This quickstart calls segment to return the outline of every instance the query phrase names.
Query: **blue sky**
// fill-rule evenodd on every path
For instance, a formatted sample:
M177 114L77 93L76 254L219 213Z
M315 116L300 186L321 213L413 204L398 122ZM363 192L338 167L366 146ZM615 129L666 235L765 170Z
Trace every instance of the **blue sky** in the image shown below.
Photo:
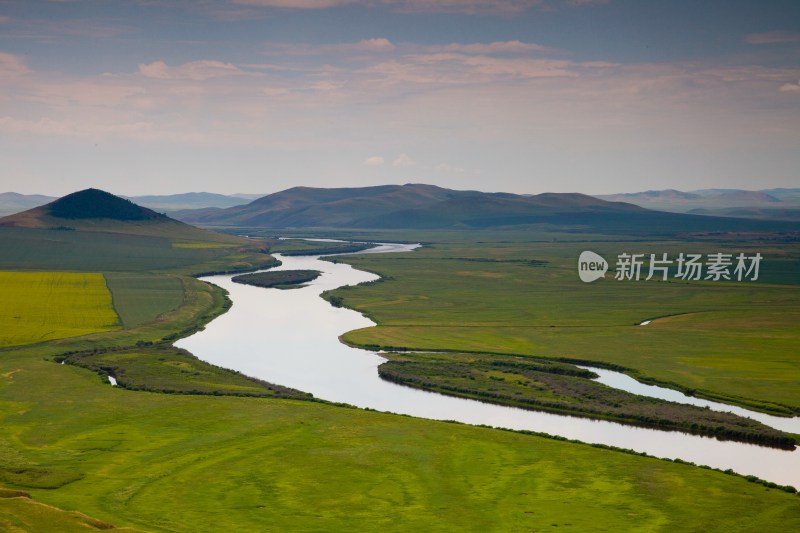
M537 193L546 191L600 193L663 189L800 187L800 1L447 0L60 0L0 1L0 190L58 195L94 185L119 194L165 194L190 191L269 193L296 185L329 187L421 182L461 189Z

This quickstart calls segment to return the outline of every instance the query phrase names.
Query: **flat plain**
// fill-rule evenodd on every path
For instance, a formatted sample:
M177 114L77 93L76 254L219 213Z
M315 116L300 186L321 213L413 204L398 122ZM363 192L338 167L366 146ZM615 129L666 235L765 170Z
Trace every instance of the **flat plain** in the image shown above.
M588 240L573 242L523 241L531 235L486 233L465 240L459 235L443 238L416 252L396 257L376 255L348 256L340 259L354 266L381 274L386 281L352 289L339 289L333 293L348 306L368 314L379 326L346 333L343 338L351 344L373 347L494 353L610 363L625 367L634 377L649 379L712 398L782 414L800 413L800 339L795 332L800 315L800 286L795 273L800 269L800 247L795 243L772 243L738 238L655 242L642 239ZM759 252L764 256L758 281L722 281L645 280L646 268L641 280L613 280L613 271L595 283L582 283L577 274L579 253L589 248L614 261L618 253L667 253L676 258L680 252Z
M119 328L119 320L112 306L112 299L102 274L98 273L36 272L0 272L0 284L3 296L3 304L0 308L0 347L29 344L54 339L79 336L98 331L112 330Z
M399 416L309 401L228 396L225 388L244 386L243 382L212 383L204 394L168 394L111 387L95 369L56 364L62 356L94 353L99 365L131 363L137 380L208 381L214 374L164 352L170 341L193 332L228 306L222 291L186 275L207 270L211 261L222 270L241 263L241 254L215 248L177 248L166 246L118 271L139 273L124 284L131 294L118 300L120 315L139 313L138 325L0 350L0 483L10 491L25 491L32 499L0 498L0 524L35 532L40 524L66 531L76 528L76 512L85 513L93 522L146 531L408 531L533 531L565 527L577 531L744 531L800 529L798 496L716 471L546 437ZM420 342L417 332L425 332L432 346L477 341L476 347L524 354L530 340L507 335L511 329L531 330L526 321L541 311L523 306L518 317L510 308L532 295L532 276L555 303L558 283L565 283L568 253L559 267L554 253L542 254L528 243L475 245L440 242L417 253L380 257L350 256L346 259L390 275L385 281L339 292L347 305L357 305L390 325L373 328L376 338L395 330L398 342ZM180 278L183 300L175 310L168 298L144 310L133 292L155 290L165 280L149 274L161 265ZM614 306L602 326L625 329L651 308L627 309L627 304ZM45 270L56 260L35 248L36 239L29 236L28 268ZM759 298L791 297L790 289L759 286ZM102 271L87 256L68 259L92 272ZM494 315L480 314L480 302L496 297ZM123 265L122 259L98 251L98 263ZM516 298L507 278L523 280ZM590 322L589 311L572 313L576 321ZM651 373L654 365L631 366ZM448 280L450 293L436 290Z

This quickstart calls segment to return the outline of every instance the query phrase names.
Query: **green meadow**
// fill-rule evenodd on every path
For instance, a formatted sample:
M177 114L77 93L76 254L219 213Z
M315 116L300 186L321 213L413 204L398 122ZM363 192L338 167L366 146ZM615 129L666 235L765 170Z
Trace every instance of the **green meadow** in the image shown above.
M442 238L411 254L347 256L339 260L384 276L384 281L357 288L341 288L329 294L376 320L378 326L344 334L344 341L355 345L420 350L444 350L521 355L617 364L636 377L656 381L704 396L783 414L800 412L800 338L795 331L800 318L800 248L798 244L735 240L710 242L701 240L650 242L643 240L615 239L566 242L526 239L526 234L473 234L471 241ZM577 257L587 248L601 254L614 264L617 253L668 253L674 258L679 252L763 254L764 258L758 281L721 281L645 280L646 268L640 281L613 279L613 272L593 283L582 283L577 274Z
M111 241L95 237L96 251L80 232L0 231L0 235L27 245L16 252L17 270L35 270L46 278L59 261L35 245L42 235L69 241L80 251L63 259L74 271L104 272L108 285L103 311L114 315L114 331L95 326L92 333L0 349L0 528L12 531L74 531L111 528L156 532L277 531L552 531L555 527L576 531L766 531L800 529L798 496L720 472L541 436L405 417L298 399L271 397L270 385L205 365L167 346L171 341L197 330L229 306L223 291L190 277L190 273L241 268L247 262L267 264L270 257L252 251L217 248L158 246L150 254L132 259L123 255L154 237L116 238L116 251L101 249ZM722 292L681 292L680 284L642 284L623 289L642 296L632 302L608 281L589 286L601 302L570 285L571 248L534 248L528 243L441 242L415 253L380 256L348 256L346 260L390 276L384 281L338 292L346 305L366 309L382 325L351 334L361 342L445 348L470 344L470 350L575 357L581 344L565 334L547 350L538 334L554 327L562 333L592 327L598 332L658 331L631 326L644 318L670 313L656 305L679 311L690 301L696 314L714 304L730 314L765 301L783 301L789 314L794 287L753 284L732 292L749 291L747 296ZM658 356L648 345L632 342L627 349L647 351L646 365L625 365L657 377ZM785 318L760 315L790 345L796 342ZM594 344L597 360L613 361L610 341L600 337ZM110 386L102 375L110 370L127 379L132 390ZM734 386L720 389L767 401L769 394L746 394ZM575 304L564 301L567 289L581 295ZM669 297L654 291L662 285L677 291ZM576 305L595 306L601 318ZM13 259L4 258L3 269L12 270ZM780 383L777 369L763 369ZM706 370L710 383L720 369ZM569 317L573 326L557 325Z
M0 272L0 285L3 295L0 310L0 347L29 344L54 339L79 336L98 331L112 330L119 327L117 316L112 306L112 300L102 275L97 273L33 272Z

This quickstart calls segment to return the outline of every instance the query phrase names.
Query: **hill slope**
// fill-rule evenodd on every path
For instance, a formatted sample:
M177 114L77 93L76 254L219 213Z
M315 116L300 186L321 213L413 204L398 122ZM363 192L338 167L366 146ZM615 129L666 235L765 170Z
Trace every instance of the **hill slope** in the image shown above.
M46 204L55 200L57 198L36 194L32 195L28 195L12 192L0 193L0 217L16 213Z
M130 201L98 189L87 189L63 197L44 205L0 219L0 227L39 229L54 229L156 236L182 240L234 244L244 244L244 240L194 227L151 210L137 205Z
M289 228L327 227L332 228L421 229L455 229L517 227L533 224L566 227L575 230L593 230L620 232L654 231L659 233L679 231L764 231L797 229L784 224L656 212L626 202L613 202L577 193L548 193L536 195L523 195L452 190L424 184L406 184L369 187L328 189L297 187L263 197L246 205L223 209L188 210L174 213L182 221L213 226Z
M768 189L757 191L752 191L733 189L708 189L685 192L670 190L651 190L642 192L606 195L598 195L597 197L604 200L626 202L650 209L679 213L686 213L716 216L785 220L800 220L800 189Z

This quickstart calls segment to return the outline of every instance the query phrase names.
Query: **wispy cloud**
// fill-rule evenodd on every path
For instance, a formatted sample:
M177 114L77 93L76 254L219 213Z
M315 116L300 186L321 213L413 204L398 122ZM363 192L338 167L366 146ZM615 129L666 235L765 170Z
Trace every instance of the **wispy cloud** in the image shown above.
M800 93L800 81L797 83L788 83L784 84L780 87L780 91L783 92Z
M405 153L401 153L393 162L393 167L408 167L415 166L417 162L412 159Z
M243 75L245 73L237 67L231 64L213 60L201 60L187 63L174 67L170 67L162 61L157 61L147 64L139 64L139 71L144 77L168 80L188 80L201 81L216 78Z
M402 12L444 12L474 14L485 14L490 13L509 14L521 12L544 5L543 0L231 0L234 4L272 8L299 9L327 9L351 5L359 5L373 7L381 6Z
M381 166L385 163L384 157L380 156L373 156L366 159L363 163L363 165L368 166L374 167Z
M4 52L0 52L0 77L6 78L15 77L27 74L29 71L23 59L16 55Z
M461 43L453 43L441 47L443 51L457 52L471 54L527 54L535 52L555 52L555 49L537 44L533 43L522 42L518 40L502 41L488 43L471 43L467 44Z
M242 5L266 7L300 9L323 9L353 4L359 4L370 3L359 0L232 0L232 3Z
M754 45L779 44L784 43L800 43L800 33L784 31L771 31L769 32L748 34L744 39L746 43Z
M610 3L610 0L566 0L566 5L577 6L587 6L604 5Z

